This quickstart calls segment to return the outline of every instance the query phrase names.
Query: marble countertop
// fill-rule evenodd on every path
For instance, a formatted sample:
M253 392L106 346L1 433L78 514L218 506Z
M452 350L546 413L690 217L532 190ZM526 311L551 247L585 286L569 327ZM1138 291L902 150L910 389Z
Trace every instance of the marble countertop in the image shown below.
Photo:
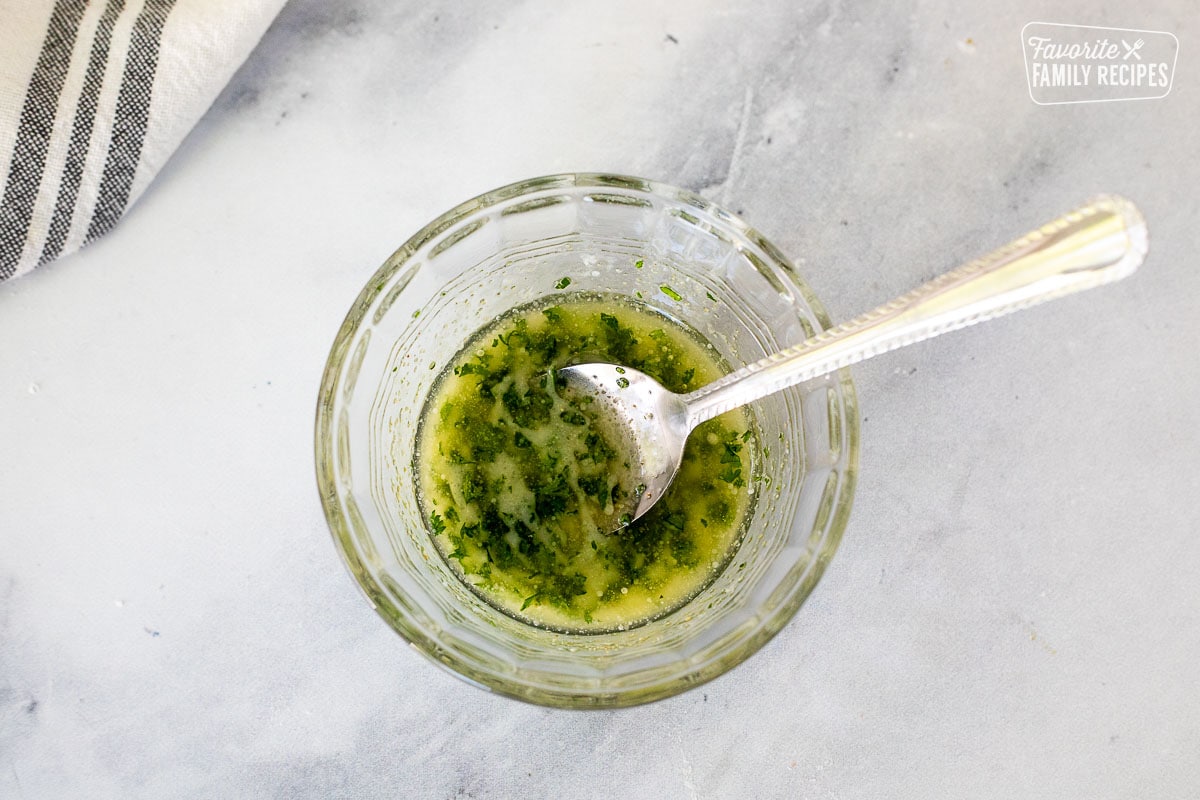
M1101 6L1079 0L986 6L938 0L864 6L831 2L549 4L297 0L288 5L234 80L115 233L81 253L0 288L0 796L16 798L409 797L752 797L1193 798L1200 781L1200 513L1200 392L1197 246L1200 22L1186 0ZM528 176L569 170L618 171L687 186L740 212L794 258L835 319L847 318L1107 190L1138 201L1151 225L1151 257L1129 281L914 347L854 368L862 412L861 476L849 529L822 582L791 624L746 665L670 701L618 712L558 712L471 689L408 647L369 610L337 558L317 500L310 442L317 383L334 333L356 292L386 255L434 215L479 192ZM1174 90L1160 101L1035 106L1027 89L1019 32L1031 20L1167 30L1180 40Z

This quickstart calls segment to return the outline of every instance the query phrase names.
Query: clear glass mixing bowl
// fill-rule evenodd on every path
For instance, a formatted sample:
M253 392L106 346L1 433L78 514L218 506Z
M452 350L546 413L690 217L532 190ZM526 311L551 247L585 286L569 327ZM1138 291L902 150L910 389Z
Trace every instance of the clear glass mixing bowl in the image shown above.
M601 174L563 174L523 181L471 199L434 220L397 250L367 282L338 332L321 382L316 419L316 467L321 501L338 549L372 606L398 633L423 653L476 685L527 701L558 707L622 707L662 698L707 681L743 661L783 627L811 592L836 548L849 515L857 468L859 427L853 384L846 370L777 394L753 405L762 448L754 509L736 554L716 580L673 614L629 630L598 634L561 633L532 626L495 609L466 587L448 566L427 532L415 493L413 454L418 418L435 377L473 332L511 308L560 291L567 277L571 291L601 291L635 297L698 330L735 369L831 326L818 301L780 252L744 222L695 194L645 179Z

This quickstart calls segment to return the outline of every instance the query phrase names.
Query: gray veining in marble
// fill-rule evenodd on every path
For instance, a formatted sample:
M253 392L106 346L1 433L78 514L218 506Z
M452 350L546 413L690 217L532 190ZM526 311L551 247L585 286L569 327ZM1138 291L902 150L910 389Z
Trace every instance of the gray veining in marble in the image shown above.
M1190 2L1040 4L708 2L565 4L297 0L287 7L249 61L119 229L94 247L0 289L0 797L22 798L401 797L1194 798L1200 785L1200 513L1200 395L1197 245L1200 26ZM740 212L793 257L835 318L847 318L1104 190L1124 193L1143 206L1153 237L1146 267L1127 282L918 346L855 368L863 415L862 469L855 510L838 556L795 621L746 665L686 695L622 712L567 713L535 708L469 688L409 649L370 612L336 558L319 509L311 464L311 414L327 349L348 305L375 265L428 219L473 194L531 175L578 169L640 174L697 190ZM1031 19L1166 30L1181 41L1174 90L1158 101L1042 107L1028 97L1018 33Z

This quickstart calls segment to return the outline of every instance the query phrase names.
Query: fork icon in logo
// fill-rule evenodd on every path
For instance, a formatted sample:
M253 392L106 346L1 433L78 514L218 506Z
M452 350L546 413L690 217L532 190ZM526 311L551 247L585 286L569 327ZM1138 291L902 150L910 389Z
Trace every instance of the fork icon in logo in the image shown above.
M1121 43L1125 48L1126 50L1122 60L1128 60L1130 56L1133 56L1140 61L1142 57L1137 51L1144 45L1144 40L1138 38L1132 46L1122 38Z

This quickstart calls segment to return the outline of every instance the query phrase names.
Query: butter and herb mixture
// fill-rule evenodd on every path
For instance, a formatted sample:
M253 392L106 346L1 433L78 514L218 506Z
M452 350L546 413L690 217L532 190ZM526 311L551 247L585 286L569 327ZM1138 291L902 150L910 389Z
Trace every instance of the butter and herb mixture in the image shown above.
M438 378L422 416L416 463L422 509L438 548L469 586L495 606L530 623L563 630L594 631L628 628L673 610L695 595L723 568L737 542L750 505L753 434L744 410L734 411L701 425L689 438L681 468L669 491L644 517L616 533L610 531L613 502L631 489L621 446L596 425L585 398L563 398L552 374L570 362L603 361L640 369L676 392L691 391L723 374L713 349L678 323L640 304L610 295L564 293L511 312L476 334Z

